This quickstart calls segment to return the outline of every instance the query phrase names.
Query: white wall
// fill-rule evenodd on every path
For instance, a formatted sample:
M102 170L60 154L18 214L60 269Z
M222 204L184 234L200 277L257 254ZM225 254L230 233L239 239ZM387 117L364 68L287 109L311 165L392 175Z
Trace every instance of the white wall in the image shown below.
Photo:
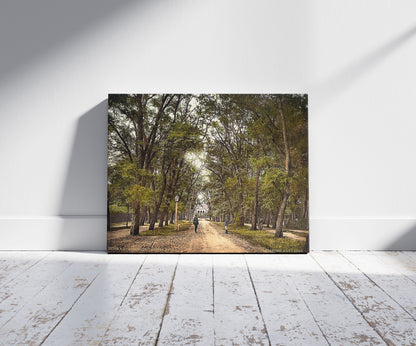
M0 144L1 156L0 179L0 249L106 249L106 98L108 93L125 92L308 92L310 96L310 175L311 249L416 249L415 164L414 160L416 119L415 115L416 3L412 0L244 0L158 0L154 1L72 0L6 0L1 2L0 23Z

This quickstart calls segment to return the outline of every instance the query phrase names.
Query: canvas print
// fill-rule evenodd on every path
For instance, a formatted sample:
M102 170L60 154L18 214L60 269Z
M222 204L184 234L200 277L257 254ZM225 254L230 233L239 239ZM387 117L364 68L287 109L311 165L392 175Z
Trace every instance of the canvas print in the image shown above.
M308 97L304 94L110 94L108 98L108 160L107 237L109 253L307 253L309 245L308 139Z

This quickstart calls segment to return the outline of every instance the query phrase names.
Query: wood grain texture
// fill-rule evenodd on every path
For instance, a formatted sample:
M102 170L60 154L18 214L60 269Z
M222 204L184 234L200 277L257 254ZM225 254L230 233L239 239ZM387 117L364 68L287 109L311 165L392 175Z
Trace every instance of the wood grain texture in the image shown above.
M158 340L158 344L165 345L214 345L214 321L213 286L212 255L181 255L179 261L163 320L161 331Z
M83 294L102 268L102 265L106 258L88 253L74 253L70 254L65 254L65 263L69 263L69 267L61 273L51 277L52 281L26 303L3 327L0 331L0 338L1 342L9 345L22 344L29 344L33 345L40 344L45 339L71 308L78 298ZM54 254L49 260L60 256L60 254Z
M75 345L98 344L104 336L107 329L115 315L140 267L146 255L123 255L119 256L105 255L108 256L109 262L105 264L101 272L80 298L61 322L52 332L44 342L45 345Z
M248 345L252 344L263 345L269 345L269 339L263 319L261 315L255 293L252 286L245 260L243 255L216 255L214 258L214 308L215 330L215 345Z
M158 337L169 295L172 285L178 260L178 255L149 255L145 261L122 303L118 309L115 317L108 328L101 342L103 344L128 345L133 344L150 345L155 343Z
M36 264L51 253L45 252L5 252L1 253L0 260L0 287L15 279L18 276Z
M342 255L348 259L353 264L376 285L395 302L400 305L402 309L406 311L415 321L416 319L416 295L413 293L416 292L416 283L406 276L401 273L396 261L390 262L383 257L370 252L362 251L364 252L342 252Z
M254 287L255 287L261 310L267 329L270 339L272 345L322 345L327 344L326 340L313 317L308 307L294 284L287 271L283 269L282 263L279 260L279 256L271 255L258 256L254 255L245 255Z
M339 253L335 252L316 252L313 255L334 281L334 282L343 292L349 299L355 308L362 314L365 319L377 332L387 344L393 345L416 344L416 324L413 318L395 301L389 296L377 285L367 277L355 266Z
M13 279L3 285L0 289L0 329L13 318L15 314L19 311L47 286L69 268L70 263L67 259L67 254L55 252L48 256L41 261L38 262L28 270L24 271Z
M101 344L178 345L344 345L415 344L416 268L416 256L414 252L343 252L314 252L308 255L110 255L102 253L38 252L0 252L0 345L97 345Z
M318 324L329 344L341 345L350 344L356 344L373 345L384 344L384 342L369 324L363 318L359 311L352 305L350 300L340 290L316 262L312 259L310 255L302 255L290 256L278 256L283 265L282 269L288 272L295 285Z

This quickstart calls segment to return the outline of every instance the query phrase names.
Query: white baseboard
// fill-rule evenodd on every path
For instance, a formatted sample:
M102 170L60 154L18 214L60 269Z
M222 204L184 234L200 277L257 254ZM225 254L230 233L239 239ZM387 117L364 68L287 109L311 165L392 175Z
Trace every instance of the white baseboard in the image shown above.
M97 251L102 250L106 250L106 216L97 215L99 216L69 216L47 217L19 218L0 218L0 250L64 250L85 251L92 250Z
M332 219L310 219L310 250L416 250L416 219L343 219L336 218Z
M96 216L66 216L52 217L14 218L0 217L0 250L72 250L77 251L88 250L101 251L106 250L106 215ZM416 219L310 219L310 250L416 250Z

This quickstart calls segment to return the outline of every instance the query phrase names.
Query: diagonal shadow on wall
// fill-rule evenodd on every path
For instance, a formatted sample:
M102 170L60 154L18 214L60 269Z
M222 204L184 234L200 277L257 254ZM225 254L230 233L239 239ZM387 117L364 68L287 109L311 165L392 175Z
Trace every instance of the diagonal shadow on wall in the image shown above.
M2 2L0 14L0 35L1 49L0 80L15 73L25 65L33 63L33 61L46 55L56 47L64 45L68 40L81 35L101 22L104 22L113 16L115 16L129 5L138 0L124 0L120 1L106 0L73 0L69 1L59 0L38 0L34 1L16 0L7 0ZM139 0L144 5L152 4L150 0Z
M63 220L58 245L59 249L84 250L105 250L106 234L106 193L107 171L107 100L104 100L79 117L62 193L58 214Z
M355 83L359 82L360 78L375 68L387 58L416 36L416 26L410 28L373 51L357 60L352 62L344 68L333 74L329 78L318 84L311 87L313 97L318 100L314 106L319 109L319 107L332 100L344 92Z

